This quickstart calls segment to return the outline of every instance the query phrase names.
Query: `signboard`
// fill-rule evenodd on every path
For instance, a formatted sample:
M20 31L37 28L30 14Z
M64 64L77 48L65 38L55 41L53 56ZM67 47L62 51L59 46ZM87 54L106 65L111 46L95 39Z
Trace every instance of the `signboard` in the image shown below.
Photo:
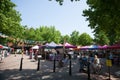
M106 60L106 65L110 67L112 66L112 61L110 60Z

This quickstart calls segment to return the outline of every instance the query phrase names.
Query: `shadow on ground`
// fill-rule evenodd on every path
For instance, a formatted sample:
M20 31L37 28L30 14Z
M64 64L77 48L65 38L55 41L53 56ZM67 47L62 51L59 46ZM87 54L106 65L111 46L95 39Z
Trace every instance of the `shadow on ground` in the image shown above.
M38 71L31 69L24 69L21 71L20 71L17 69L10 70L8 69L3 71L1 69L0 74L0 80L81 80L79 79L83 80L87 80L87 75L83 74L78 74L80 73L77 74L73 74L72 76L68 76L70 75L64 72L64 74L62 71L58 72L50 72L52 71L47 72L43 71L42 73L42 71Z

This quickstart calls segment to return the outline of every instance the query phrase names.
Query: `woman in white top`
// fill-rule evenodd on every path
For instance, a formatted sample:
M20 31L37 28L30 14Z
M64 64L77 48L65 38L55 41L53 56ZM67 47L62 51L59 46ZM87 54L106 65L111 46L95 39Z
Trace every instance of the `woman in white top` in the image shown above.
M96 70L101 68L100 61L100 60L97 56L96 54L94 57L94 60L92 64L92 69L93 67L94 72L96 72Z

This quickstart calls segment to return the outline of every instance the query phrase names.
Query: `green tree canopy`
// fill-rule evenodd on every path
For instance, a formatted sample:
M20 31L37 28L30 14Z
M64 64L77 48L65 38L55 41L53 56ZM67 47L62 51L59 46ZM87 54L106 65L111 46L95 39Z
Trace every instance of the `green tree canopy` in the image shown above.
M100 30L104 31L109 39L111 44L113 44L115 42L117 42L115 41L120 39L120 37L117 35L120 35L120 30L119 32L120 28L120 23L119 25L120 21L120 17L119 13L120 11L120 7L119 3L120 5L120 0L87 0L87 4L89 5L89 9L87 9L83 11L84 15L89 22L89 26L92 30L93 28L96 35L97 34L101 31Z
M72 36L70 38L70 42L75 45L78 45L79 41L78 43L79 33L79 32L75 30L75 32L74 30L70 36Z
M63 44L65 42L71 43L70 42L70 36L68 35L65 35L61 36L61 40L60 38L61 41L59 42Z
M5 35L11 36L15 36L13 37L18 36L20 35L18 33L22 32L21 31L21 27L20 22L21 20L19 12L18 12L14 9L16 5L9 0L0 0L0 27L1 25L0 29L0 33L7 34Z
M109 44L109 40L105 33L102 31L101 31L97 34L95 34L95 38L94 41L96 44L103 45L108 45Z
M89 34L85 33L82 33L79 37L79 41L80 45L84 46L87 45L91 45L93 43L93 39L91 38Z
M89 8L84 10L83 12L83 16L85 16L87 21L89 21L89 27L94 30L95 35L98 35L96 34L100 33L101 30L104 31L104 32L110 41L110 44L114 44L116 42L120 40L120 30L119 32L120 28L120 14L119 16L120 8L120 0L86 0L89 7ZM64 0L55 0L61 5L63 4ZM73 1L81 1L79 0L70 0ZM51 1L53 0L49 0Z
M61 35L60 31L56 30L54 26L46 27L48 26L42 26L39 28L40 34L40 35L44 41L50 42L53 41L57 43L61 42L60 41Z
M63 5L64 0L55 0L61 5ZM81 1L79 0L70 0L71 2L76 1ZM51 1L53 0L48 0Z

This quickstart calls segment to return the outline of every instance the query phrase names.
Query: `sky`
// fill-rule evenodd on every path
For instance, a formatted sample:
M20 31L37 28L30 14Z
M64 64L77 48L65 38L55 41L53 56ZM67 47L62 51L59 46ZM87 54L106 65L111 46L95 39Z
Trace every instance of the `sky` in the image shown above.
M37 28L41 26L55 26L55 29L60 31L62 35L67 35L65 34L70 35L74 30L79 31L80 35L81 34L85 32L91 36L92 37L94 37L92 31L88 26L89 22L85 20L87 19L81 15L83 15L83 10L88 9L88 7L86 3L86 0L81 0L76 2L72 2L69 0L64 0L64 2L62 6L58 5L60 4L58 3L54 0L51 1L47 0L10 0L18 6L15 8L21 15L22 20L21 23L23 25L27 25L28 27L32 27Z

